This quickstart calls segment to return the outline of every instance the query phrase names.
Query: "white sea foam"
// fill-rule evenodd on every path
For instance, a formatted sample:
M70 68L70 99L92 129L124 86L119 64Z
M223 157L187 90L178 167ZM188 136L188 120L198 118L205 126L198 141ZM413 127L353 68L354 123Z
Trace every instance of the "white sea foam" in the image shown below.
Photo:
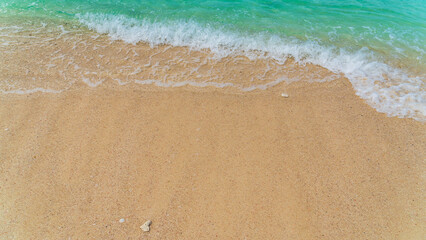
M241 91L248 91L246 92L257 90L265 90L270 87L274 86L282 82L288 80L286 79L282 78L265 84L254 85L247 87L237 84L229 83L207 82L184 81L177 82L173 81L164 81L151 79L145 80L135 80L135 83L145 85L153 85L161 87L181 87L185 86L202 87L207 87L224 88L226 87L235 88Z
M86 84L91 87L96 87L103 83L104 81L105 80L101 80L93 82L91 79L84 77L82 77L82 81Z
M114 40L123 40L129 43L146 42L152 45L167 44L174 46L185 46L195 50L208 49L214 53L218 58L234 55L244 55L251 59L262 58L271 58L282 63L291 57L301 64L310 63L324 67L335 73L342 73L350 80L358 95L379 111L386 113L390 116L409 117L424 121L426 117L426 105L425 76L411 76L403 70L392 67L385 63L379 61L373 52L365 48L355 51L350 51L332 46L324 46L315 41L302 41L292 38L287 38L262 34L254 35L248 35L204 26L192 21L179 21L164 23L134 19L122 16L103 14L85 14L77 16L80 22L84 24L89 28L103 34L107 34ZM163 83L149 80L138 83L153 84L166 87L173 87L183 85L199 85L191 82L171 83ZM244 90L259 89L265 89L271 85L254 86ZM210 82L201 85L210 86Z
M64 90L57 90L41 88L34 88L32 89L23 89L5 90L0 90L1 93L6 94L28 94L40 92L41 93L60 93Z
M145 85L153 85L161 87L181 87L185 86L202 87L214 87L218 88L231 87L235 87L235 85L231 83L224 83L208 82L204 82L184 81L179 82L169 81L165 82L159 80L149 79L147 80L135 80L135 83Z

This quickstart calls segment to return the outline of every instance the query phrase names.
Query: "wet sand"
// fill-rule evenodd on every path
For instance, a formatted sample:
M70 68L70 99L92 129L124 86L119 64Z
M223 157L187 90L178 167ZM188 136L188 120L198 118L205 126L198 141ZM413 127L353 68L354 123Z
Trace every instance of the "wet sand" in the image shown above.
M59 94L38 93L23 95L0 93L0 239L304 239L422 239L425 235L425 187L426 128L424 124L410 119L391 118L374 110L355 95L349 82L345 78L329 82L280 84L267 90L244 93L213 88L164 88L152 86L119 86L114 83L104 84L95 88L78 86ZM152 220L151 231L145 234L139 227L147 220ZM281 92L288 93L288 98L282 97Z

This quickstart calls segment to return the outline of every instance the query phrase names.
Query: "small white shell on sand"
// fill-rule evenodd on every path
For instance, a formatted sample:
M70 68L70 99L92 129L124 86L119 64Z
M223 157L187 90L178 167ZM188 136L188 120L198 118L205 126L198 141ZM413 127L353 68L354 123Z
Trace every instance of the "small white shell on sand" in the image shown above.
M151 222L153 221L149 220L147 221L142 225L139 227L143 230L141 231L148 232L150 231L150 225L153 223Z
M289 97L289 95L285 93L281 93L281 96L287 98Z
M120 223L124 223L125 221L125 219L123 218L119 220Z

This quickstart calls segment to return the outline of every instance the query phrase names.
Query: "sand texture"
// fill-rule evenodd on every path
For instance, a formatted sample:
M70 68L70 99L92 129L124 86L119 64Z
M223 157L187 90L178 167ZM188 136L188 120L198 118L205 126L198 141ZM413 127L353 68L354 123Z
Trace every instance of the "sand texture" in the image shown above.
M347 79L338 79L331 82L281 84L264 91L241 93L212 88L165 88L153 86L122 87L112 83L95 87L79 86L62 93L6 94L0 94L0 239L289 239L293 240L326 239L425 239L425 173L426 128L424 123L409 119L390 118L374 110L355 95ZM152 219L151 232L143 232L139 226ZM289 98L280 96L284 91Z

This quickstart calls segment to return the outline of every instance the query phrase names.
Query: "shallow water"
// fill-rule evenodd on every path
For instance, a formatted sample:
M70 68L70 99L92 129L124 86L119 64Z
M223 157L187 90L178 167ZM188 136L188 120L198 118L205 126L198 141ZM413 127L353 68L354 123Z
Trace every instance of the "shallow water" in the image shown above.
M58 92L66 90L74 83L80 81L94 87L109 79L125 84L131 82L167 87L188 85L197 86L233 87L241 91L267 88L283 82L296 81L300 79L316 81L332 80L344 76L350 80L357 94L378 110L391 116L410 117L420 120L426 117L425 68L426 36L426 1L269 1L136 1L51 1L1 0L0 5L0 47L2 58L0 68L0 87L3 93ZM111 40L122 40L125 42L115 42Z

